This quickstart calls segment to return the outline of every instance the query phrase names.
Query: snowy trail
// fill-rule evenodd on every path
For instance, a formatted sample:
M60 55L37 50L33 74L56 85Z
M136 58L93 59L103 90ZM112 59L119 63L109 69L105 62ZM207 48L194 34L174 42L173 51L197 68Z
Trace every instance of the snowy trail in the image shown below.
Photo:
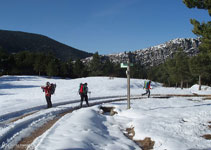
M31 114L44 109L46 108L46 105L42 105L38 106L25 109L18 111L13 112L0 116L0 127L11 122L13 120L17 118L22 118L22 116L24 116L28 114ZM69 104L79 103L81 101L78 99L74 100L68 101L56 103L53 104L53 107L56 107ZM101 100L113 98L126 97L125 95L120 96L120 95L118 96L112 96L98 97L94 97L89 99L89 101L92 101Z
M6 124L10 123L11 121L16 119L17 118L22 118L22 116L24 116L28 114L31 114L44 109L46 108L46 105L41 105L39 106L33 107L25 109L18 111L13 112L0 116L0 127L5 125ZM178 97L205 97L209 95L184 95L166 94L151 94L152 98L161 98ZM90 98L89 101L97 101L106 99L115 98L125 98L128 96L124 95L119 95L117 96L112 96L96 97ZM80 99L75 99L77 100L73 100L62 102L54 103L53 106L55 107L63 105L78 103L80 102ZM131 98L136 98L134 97L141 98L141 95L131 95Z
M15 145L22 139L29 136L33 132L37 129L44 125L45 123L58 117L60 115L59 114L67 112L67 111L79 109L78 103L79 105L80 100L73 100L75 101L68 102L64 102L56 103L53 108L49 109L43 109L44 106L41 106L28 109L13 113L7 114L8 116L3 118L6 118L10 120L15 116L17 116L15 118L22 113L25 115L27 110L27 113L31 113L31 114L27 116L13 122L7 123L9 124L4 124L4 128L3 126L0 133L1 138L0 139L1 148L8 149L9 149ZM123 101L127 100L127 96L108 96L106 97L95 97L90 99L90 106L99 105L105 103L109 103L117 101ZM131 96L131 100L147 98L139 95L134 95L136 96ZM167 95L155 95L150 98L170 98L168 97L163 97ZM16 113L18 115L13 115ZM192 97L191 95L188 96ZM36 111L33 113L31 112ZM37 111L34 110L39 110Z
M8 119L3 121L3 126L1 126L0 136L1 136L0 140L1 148L8 149L9 149L18 143L22 138L27 137L34 131L43 125L47 122L56 118L60 114L68 111L73 110L79 109L78 102L79 104L80 100L74 100L76 101L66 102L56 103L53 108L49 109L43 109L44 106L41 106L28 109L19 111L20 112L15 112L4 115L5 116L0 119ZM99 97L91 98L90 101L90 106L99 105L104 103L108 103L118 101L123 101L127 100L127 96L109 96L105 97ZM135 96L131 96L131 100L144 98L137 95ZM13 122L8 122L15 118L17 118L17 116L21 118ZM31 114L25 117L26 113L26 112ZM22 115L23 117L20 116Z
M80 109L79 108L78 104L79 100L75 100L77 101L72 101L68 103L67 102L63 103L58 103L57 102L56 107L49 109L42 109L18 120L17 121L6 124L1 128L0 135L1 136L0 141L1 149L10 149L16 145L21 139L28 136L34 131L43 125L47 122L56 118L59 114L72 110ZM123 101L127 99L124 95L123 97L117 96L111 96L109 97L105 97L93 98L89 101L95 101L89 104L92 106L97 105L99 105L104 103L108 103L118 101ZM140 97L131 97L131 99L137 99ZM32 110L34 111L35 108L33 109L27 109L27 111ZM10 118L11 121L11 119L14 115L13 114ZM41 106L39 107L35 107L37 108L42 108ZM24 113L24 110L20 111Z
M1 109L0 118L0 149L10 149L25 137L30 136L42 127L46 128L51 122L54 122L52 128L48 126L48 131L45 130L40 134L42 138L47 134L60 143L61 148L65 145L69 148L72 147L91 149L97 145L104 149L103 147L108 143L115 149L115 144L121 143L118 148L123 150L122 140L126 137L122 133L125 129L134 125L137 139L142 139L147 136L151 137L156 143L155 148L160 147L159 142L164 145L162 150L169 146L175 148L179 145L176 144L185 138L186 142L181 146L184 150L188 148L210 148L210 143L200 136L211 133L210 127L210 101L203 101L211 99L210 94L211 88L204 86L202 91L198 91L198 86L196 85L190 88L183 89L162 87L163 85L153 82L152 87L152 93L149 99L145 96L139 96L146 91L143 88L144 79L131 79L131 101L131 109L127 111L126 91L127 87L125 78L117 78L110 80L106 77L92 77L69 80L59 79L49 79L42 77L15 77L5 76L0 78L1 85L0 92ZM40 86L47 81L58 84L57 92L53 98L53 108L49 109L45 109L46 105ZM91 107L79 109L80 101L78 93L78 84L88 82L92 97L89 100ZM99 105L103 105L113 105L119 114L113 117L98 115ZM58 135L54 135L54 130L57 126L61 126L61 131ZM71 146L70 141L78 140L82 142ZM67 141L58 141L65 135L67 135ZM126 139L123 141L129 146L133 145ZM88 145L90 144L82 141L92 141L95 145ZM99 133L95 131L96 127L100 127ZM39 140L38 136L35 136L35 141ZM191 140L198 144L192 145ZM90 133L96 133L91 137ZM62 114L67 114L63 118ZM165 133L167 128L169 133ZM46 146L45 143L40 146ZM99 139L94 136L98 135ZM122 135L120 139L118 135ZM164 139L168 139L167 143ZM99 126L99 121L102 126ZM106 139L104 134L107 134ZM55 148L55 145L50 148ZM76 110L71 113L72 110ZM67 130L69 134L66 134Z

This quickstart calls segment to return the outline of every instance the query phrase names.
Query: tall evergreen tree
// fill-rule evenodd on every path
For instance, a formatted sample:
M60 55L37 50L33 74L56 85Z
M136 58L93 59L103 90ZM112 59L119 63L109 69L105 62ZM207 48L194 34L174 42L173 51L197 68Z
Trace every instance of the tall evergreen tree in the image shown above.
M195 8L195 7L199 9L203 9L208 10L209 15L211 15L211 1L209 0L183 0L184 4L185 3L188 8Z
M88 76L87 75L87 71L85 66L81 60L79 59L77 59L73 65L73 74L74 78L79 78Z
M7 72L8 75L8 71L9 67L8 69L9 58L9 54L7 54L0 46L0 75L2 75Z
M34 72L33 66L34 64L34 54L28 51L22 51L18 53L15 56L16 69L16 73L19 74L32 75Z
M74 78L73 69L73 62L71 59L66 62L63 62L64 67L63 65L64 69L64 70L67 70L62 72L66 72L63 74L67 73L66 74L65 78L66 77ZM62 66L60 67L62 68ZM63 70L63 69L62 69L62 70Z
M167 71L169 75L169 79L168 79L170 84L176 84L176 88L179 81L177 77L177 72L176 63L176 59L174 58L171 59L168 59L165 64L167 68Z
M191 60L191 67L192 73L199 75L199 85L200 83L199 89L201 89L201 77L205 77L207 73L211 73L211 67L210 69L211 59L211 21L206 22L208 23L203 22L201 23L198 21L194 19L191 19L191 23L194 26L193 33L200 37L201 37L201 41L202 41L199 48L200 52L200 55ZM211 16L211 0L183 0L184 4L185 3L188 8L196 8L201 9L208 10L209 15ZM193 63L193 62L197 60L195 59L199 60L195 63L195 67ZM208 82L211 82L209 78Z
M144 69L144 65L143 67L140 63L133 63L133 65L134 66L130 67L131 75L132 78L141 78L142 79L147 78L147 73L145 67Z
M211 67L209 63L210 62L209 60L209 56L207 55L205 55L201 53L196 56L192 57L189 62L190 70L193 76L197 76L199 80L198 79L199 85L199 90L201 90L202 78L205 80L207 79L209 80L210 73Z
M103 64L102 63L99 55L97 51L93 56L93 58L90 63L89 66L90 75L93 76L98 76L103 75L103 70L102 72L103 66Z
M49 61L46 69L47 75L51 77L54 76L58 76L59 74L59 60L57 59L53 59Z
M46 55L42 53L38 53L35 55L34 70L37 74L38 72L39 77L41 74L44 74L46 70L47 64L48 64L46 60L47 60Z
M103 74L106 76L114 76L114 65L108 58L103 65L102 70L103 68Z
M182 49L179 49L175 57L176 61L176 71L177 77L180 81L180 86L183 90L183 86L184 86L183 84L185 80L187 83L189 76L190 78L190 74L188 62L188 58L187 56Z

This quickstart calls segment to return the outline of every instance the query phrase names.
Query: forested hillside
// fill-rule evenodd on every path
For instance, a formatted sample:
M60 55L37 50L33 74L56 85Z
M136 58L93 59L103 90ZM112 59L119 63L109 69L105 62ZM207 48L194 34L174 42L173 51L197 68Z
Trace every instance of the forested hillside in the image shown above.
M51 53L56 56L60 59L65 60L73 59L74 60L83 58L93 55L91 54L66 45L61 43L42 35L29 33L23 32L12 31L0 30L0 47L2 47L6 52L11 53L16 53L21 51L40 52L46 53Z

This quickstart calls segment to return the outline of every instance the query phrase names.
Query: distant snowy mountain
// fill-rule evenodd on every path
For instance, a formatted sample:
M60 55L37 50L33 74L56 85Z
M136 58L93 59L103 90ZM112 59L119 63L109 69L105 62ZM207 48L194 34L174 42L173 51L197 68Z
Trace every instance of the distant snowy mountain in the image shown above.
M189 38L176 38L178 39L171 40L163 44L143 49L138 50L131 52L131 54L133 61L145 66L155 66L163 63L168 58L172 58L178 49L181 48L189 55L187 56L192 56L196 55L199 51L198 46L199 48L200 41L197 37L197 39ZM123 52L123 53L114 54L106 55L101 56L101 57L103 60L108 59L113 62L118 63L124 62L127 58L127 56L128 54ZM86 62L91 60L92 58L93 57L89 57L84 60Z

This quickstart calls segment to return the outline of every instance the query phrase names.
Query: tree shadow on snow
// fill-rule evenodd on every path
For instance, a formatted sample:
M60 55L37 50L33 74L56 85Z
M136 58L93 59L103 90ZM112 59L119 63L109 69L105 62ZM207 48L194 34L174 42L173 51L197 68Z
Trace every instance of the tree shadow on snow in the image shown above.
M0 96L11 95L15 95L13 94L1 93L0 92Z
M0 78L0 82L16 81L28 80L33 81L37 81L36 78L37 77L29 76L5 76Z
M95 150L90 148L90 149L85 148L87 149L81 148L71 148L69 149L62 149L65 150Z
M11 89L24 88L30 88L39 87L41 86L29 85L19 85L5 84L0 84L0 89Z
M211 148L199 149L194 148L192 149L187 149L190 150L211 150Z
M178 108L187 108L196 107L207 106L205 105L210 106L211 104L211 103L207 104L202 104L190 106L186 106L176 107L160 107L148 109L150 110L148 111L160 109L165 109ZM211 150L210 148L209 150ZM206 150L206 149L205 148L205 150Z

